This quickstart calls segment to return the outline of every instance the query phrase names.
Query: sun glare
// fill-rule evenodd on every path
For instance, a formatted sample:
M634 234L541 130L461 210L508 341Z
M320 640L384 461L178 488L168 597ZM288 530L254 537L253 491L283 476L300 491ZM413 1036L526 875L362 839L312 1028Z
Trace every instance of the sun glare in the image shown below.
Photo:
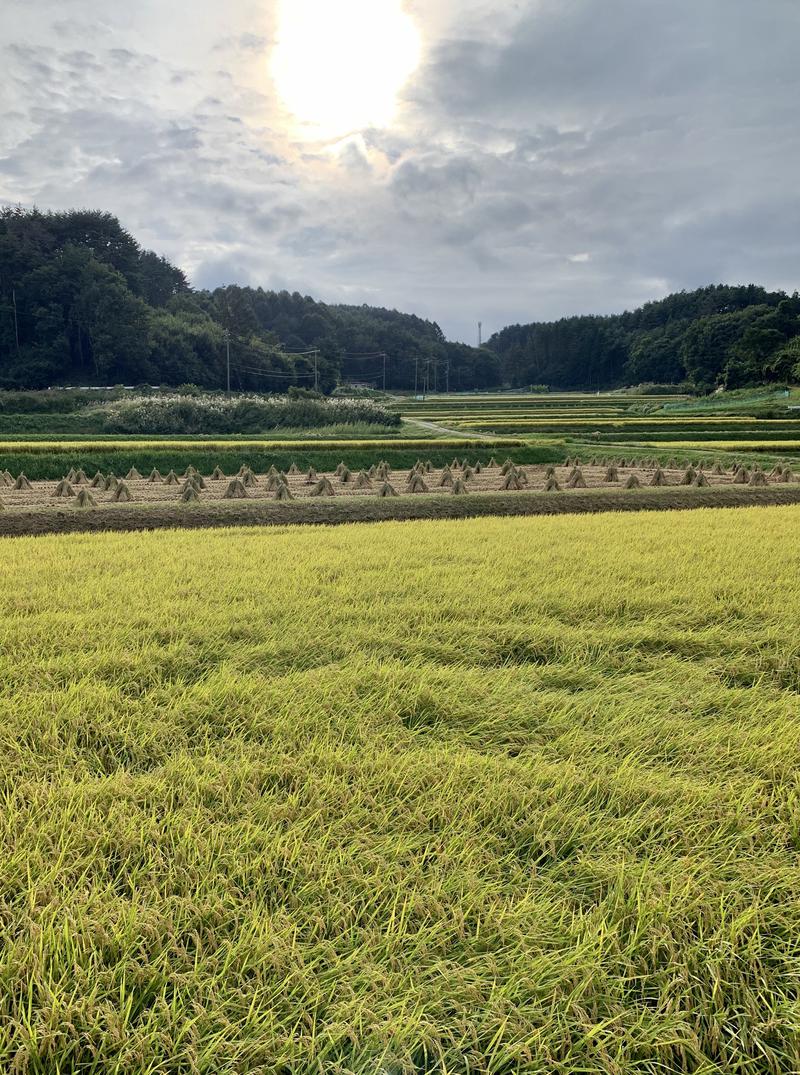
M280 0L277 36L271 63L271 73L286 109L294 116L299 132L315 138L336 138L372 126L388 127L394 115L398 93L420 61L420 39L411 17L402 11L401 0Z

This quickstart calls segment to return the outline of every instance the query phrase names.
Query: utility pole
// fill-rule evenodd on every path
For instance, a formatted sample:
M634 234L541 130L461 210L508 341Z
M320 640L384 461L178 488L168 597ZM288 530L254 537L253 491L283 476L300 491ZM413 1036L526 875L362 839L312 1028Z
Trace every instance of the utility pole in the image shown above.
M14 315L15 333L17 355L19 356L20 348L18 323L16 299L15 289L12 289L12 298Z
M226 389L228 395L231 391L231 371L230 348L230 332L226 329L224 334L226 346L227 369L226 382Z

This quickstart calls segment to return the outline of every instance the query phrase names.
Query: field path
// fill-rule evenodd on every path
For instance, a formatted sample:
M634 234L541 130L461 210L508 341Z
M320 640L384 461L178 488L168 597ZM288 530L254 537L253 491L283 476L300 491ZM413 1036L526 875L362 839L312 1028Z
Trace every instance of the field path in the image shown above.
M488 435L484 432L472 432L455 429L432 422L421 419L408 417L403 415L403 419L407 424L412 425L434 432L467 439L486 440ZM505 439L502 434L491 434L492 437L497 437L497 439ZM519 437L513 437L507 439L519 439Z

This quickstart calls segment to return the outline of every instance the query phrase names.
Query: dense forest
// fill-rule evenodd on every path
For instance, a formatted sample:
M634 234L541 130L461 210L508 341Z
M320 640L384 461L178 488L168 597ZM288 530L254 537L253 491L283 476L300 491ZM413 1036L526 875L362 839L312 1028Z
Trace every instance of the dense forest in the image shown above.
M226 386L229 345L233 389L279 392L293 386L331 391L341 380L392 389L462 389L498 386L502 381L501 359L491 351L448 342L437 324L414 316L372 307L327 305L300 294L232 286L206 291L192 290L183 272L140 246L111 214L88 211L54 213L8 208L0 210L0 388L40 388L56 385L194 385L218 389Z
M557 322L510 326L493 336L482 349L447 341L437 324L412 315L366 306L328 305L305 296L232 285L212 291L193 290L182 271L140 245L111 214L96 211L44 212L11 207L0 210L0 388L39 388L63 385L196 385L215 390L226 386L229 354L232 388L274 392L294 386L330 391L343 381L393 389L463 390L534 384L560 388L593 389L640 383L685 383L699 391L800 378L800 298L754 286L718 286L673 295L624 315L567 318Z
M509 326L487 341L502 363L504 382L514 386L545 384L562 388L599 389L646 383L685 384L697 392L707 392L720 385L730 388L800 379L800 296L768 291L755 285L737 286L720 285L674 294L622 315L571 317L556 322Z

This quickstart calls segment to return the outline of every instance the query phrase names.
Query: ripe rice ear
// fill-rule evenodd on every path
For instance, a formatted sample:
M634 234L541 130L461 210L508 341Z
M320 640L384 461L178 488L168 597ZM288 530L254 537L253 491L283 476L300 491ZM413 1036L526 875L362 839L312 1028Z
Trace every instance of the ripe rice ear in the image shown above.
M158 469L154 468L151 472L147 479L148 483L152 484L157 483L162 484L164 480Z
M321 496L335 496L335 491L333 485L327 477L323 476L318 481L309 495L316 497Z
M61 480L56 487L52 495L60 498L71 497L75 495L75 491L70 481L66 478Z
M626 480L624 488L629 489L640 488L641 484L639 478L634 474L630 474Z
M390 497L395 497L399 495L393 486L389 482L384 482L379 490L378 495L383 498Z
M125 480L128 481L141 480L142 476L134 466L128 472Z
M88 488L84 487L79 490L75 499L76 506L80 508L93 508L97 507L97 503L93 495L90 493Z
M125 482L119 482L112 498L116 502L129 502L133 500L132 495L128 486Z
M239 499L248 497L247 488L241 478L236 477L229 484L224 495L224 499Z

